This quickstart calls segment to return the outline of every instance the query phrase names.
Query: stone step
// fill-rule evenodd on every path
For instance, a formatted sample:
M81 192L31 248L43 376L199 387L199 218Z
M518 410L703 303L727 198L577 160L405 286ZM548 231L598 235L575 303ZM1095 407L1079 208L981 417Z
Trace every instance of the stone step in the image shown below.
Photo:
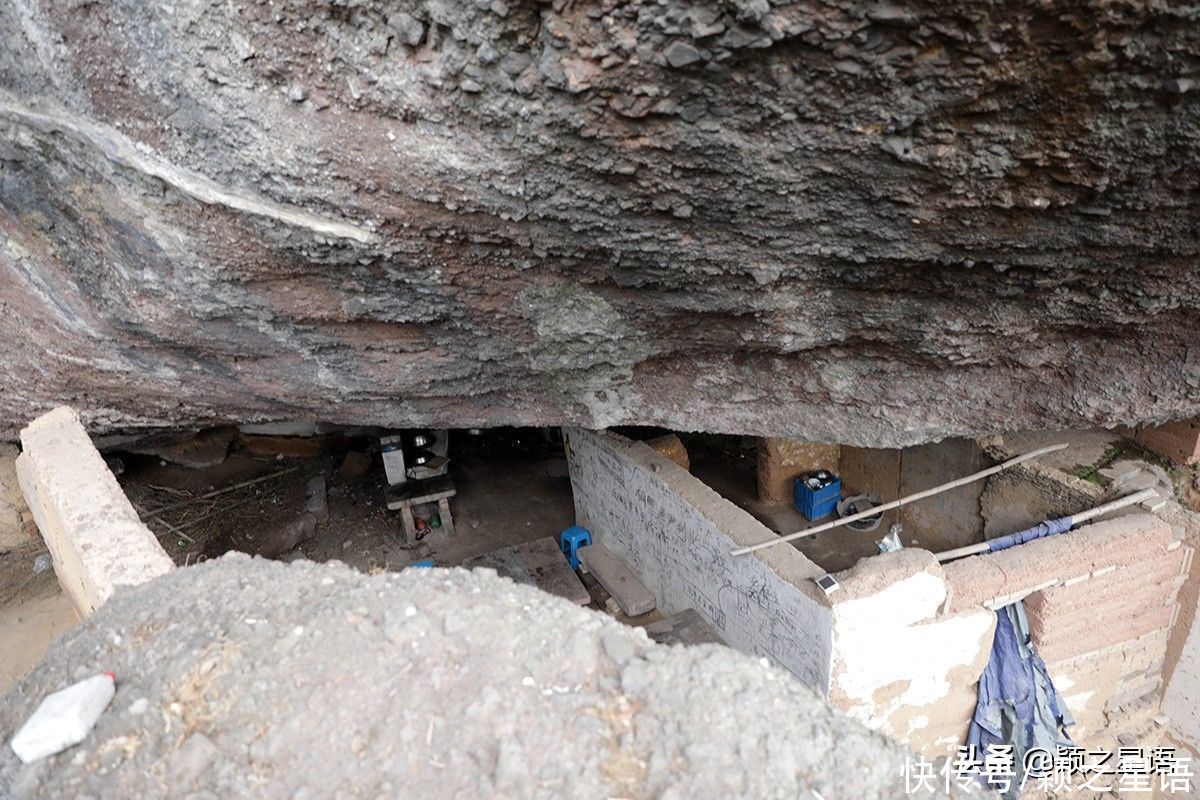
M657 606L654 597L627 565L602 544L593 544L579 549L579 557L582 566L592 574L617 603L623 613L629 616L637 616L653 610Z

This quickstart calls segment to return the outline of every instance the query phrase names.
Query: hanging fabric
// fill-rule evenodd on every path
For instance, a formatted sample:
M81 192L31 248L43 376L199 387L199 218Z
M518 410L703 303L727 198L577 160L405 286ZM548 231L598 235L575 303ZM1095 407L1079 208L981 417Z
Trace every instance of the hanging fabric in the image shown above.
M989 745L1012 745L1014 774L1006 790L1002 783L993 783L1007 800L1016 799L1024 782L1025 755L1032 749L1039 748L1052 755L1061 747L1072 747L1073 743L1066 731L1074 722L1049 675L1044 662L1033 650L1027 618L1022 601L1018 601L997 611L997 626L990 659L980 679L977 706L968 737L968 745L974 746L980 759L986 758Z

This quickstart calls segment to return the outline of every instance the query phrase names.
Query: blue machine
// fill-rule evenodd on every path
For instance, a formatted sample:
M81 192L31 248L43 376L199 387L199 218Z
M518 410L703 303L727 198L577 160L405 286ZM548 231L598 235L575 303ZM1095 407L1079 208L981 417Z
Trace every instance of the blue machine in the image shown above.
M434 563L433 559L426 559L414 562L408 564L408 568L430 568L434 567Z
M801 476L795 481L795 508L810 521L816 521L833 513L840 498L841 482L837 476L824 470Z
M559 541L561 551L567 559L572 569L578 569L580 564L578 556L579 548L591 545L592 541L590 531L580 526L571 526L560 533Z

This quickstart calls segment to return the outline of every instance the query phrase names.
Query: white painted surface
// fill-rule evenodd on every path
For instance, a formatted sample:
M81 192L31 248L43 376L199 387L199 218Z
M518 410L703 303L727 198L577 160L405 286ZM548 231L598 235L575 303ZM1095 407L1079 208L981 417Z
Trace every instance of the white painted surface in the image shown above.
M808 582L822 571L792 548L767 560L755 554L733 558L729 549L774 535L746 512L725 500L677 465L642 445L617 436L572 429L569 433L569 462L578 522L591 530L593 537L622 558L653 593L664 616L693 607L734 648L769 659L821 693L827 690L830 664L830 611L809 594Z
M842 698L849 703L846 712L871 726L905 737L930 724L927 714L914 714L902 730L892 730L891 716L903 710L911 711L940 702L951 692L950 671L976 663L984 647L990 651L995 614L986 610L941 618L937 616L947 597L947 585L943 578L923 571L904 578L871 595L833 605L834 680ZM904 687L897 691L886 691L887 687Z
M1194 749L1200 750L1200 613L1193 618L1193 623L1176 667L1167 686L1162 703L1163 710L1171 720L1175 735L1182 739Z

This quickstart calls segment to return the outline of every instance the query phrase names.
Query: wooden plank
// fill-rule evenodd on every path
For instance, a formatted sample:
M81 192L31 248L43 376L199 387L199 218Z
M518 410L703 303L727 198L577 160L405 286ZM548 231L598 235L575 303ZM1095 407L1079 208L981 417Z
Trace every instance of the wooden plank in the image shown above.
M461 564L465 568L485 567L495 569L497 573L520 583L531 585L580 605L588 605L591 601L590 595L561 552L554 538L547 537L505 548L469 559Z
M579 557L582 564L610 594L624 613L629 616L636 616L653 610L656 606L655 598L631 570L605 546L601 544L594 544L579 549Z
M407 506L419 505L438 501L456 495L456 489L451 478L447 475L419 482L413 481L397 486L389 487L385 494L387 506L390 510L399 510Z
M657 642L668 645L678 644L687 646L705 644L726 644L718 633L696 610L690 608L644 626L646 633Z

